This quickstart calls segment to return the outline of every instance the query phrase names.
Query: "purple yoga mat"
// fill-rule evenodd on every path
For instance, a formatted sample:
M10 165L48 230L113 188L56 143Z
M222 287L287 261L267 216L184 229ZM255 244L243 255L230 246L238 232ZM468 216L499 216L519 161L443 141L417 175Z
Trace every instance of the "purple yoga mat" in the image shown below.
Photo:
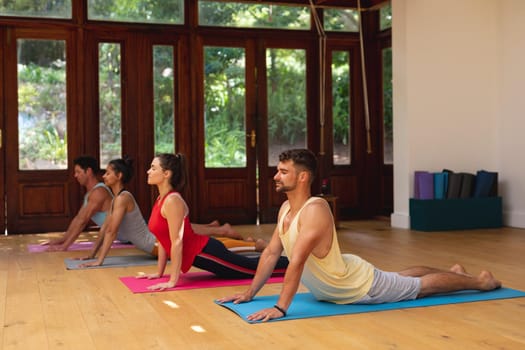
M68 251L76 251L89 250L93 248L94 242L88 241L82 242L76 242L71 245L68 249ZM32 244L28 244L28 251L32 253L39 252L47 252L49 245ZM114 241L111 248L132 248L135 247L131 244L118 241Z
M204 271L202 272L190 272L180 275L179 280L174 288L170 288L163 291L171 291L192 289L220 287L228 286L247 285L251 284L252 278L242 279L222 279L209 272ZM147 287L158 283L166 282L169 280L169 276L165 276L161 278L152 280L144 279L140 279L133 276L128 277L120 277L119 279L134 293L147 293L158 292L148 290ZM281 283L284 279L283 275L278 277L270 277L266 283Z
M427 171L414 171L414 199L434 199L434 178L433 174Z

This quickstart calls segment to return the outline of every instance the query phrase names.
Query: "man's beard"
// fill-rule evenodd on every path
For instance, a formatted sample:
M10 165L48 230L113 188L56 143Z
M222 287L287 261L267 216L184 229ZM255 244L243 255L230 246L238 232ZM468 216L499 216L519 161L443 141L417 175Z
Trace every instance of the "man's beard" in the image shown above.
M295 184L291 186L284 186L282 183L277 183L276 181L276 188L275 188L277 193L285 193L294 190L296 188ZM277 184L281 185L279 186L277 186Z

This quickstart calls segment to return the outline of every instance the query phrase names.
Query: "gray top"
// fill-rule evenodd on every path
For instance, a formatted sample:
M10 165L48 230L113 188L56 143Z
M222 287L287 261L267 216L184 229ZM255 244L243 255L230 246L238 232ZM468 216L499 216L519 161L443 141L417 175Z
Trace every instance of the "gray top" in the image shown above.
M122 193L127 193L133 200L134 204L134 208L132 211L125 214L121 223L117 237L121 241L129 241L137 248L144 251L149 254L152 253L156 240L155 236L150 232L146 223L142 215L139 207L131 193L127 191L123 191Z

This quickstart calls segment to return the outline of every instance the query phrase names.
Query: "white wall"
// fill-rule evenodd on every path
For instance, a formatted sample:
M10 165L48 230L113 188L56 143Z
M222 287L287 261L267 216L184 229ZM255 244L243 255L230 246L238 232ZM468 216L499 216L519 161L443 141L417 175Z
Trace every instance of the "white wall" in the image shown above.
M501 92L498 112L500 116L497 127L500 131L500 147L498 155L502 174L499 188L504 200L504 223L509 226L525 228L525 154L525 95L525 66L524 62L525 50L525 1L521 0L504 0L502 3L500 23L501 29L501 35L498 39L501 44L500 86Z
M525 162L517 150L525 150L525 120L522 116L524 110L525 94L524 64L520 64L525 53L525 24L520 20L525 14L525 0L392 0L393 18L393 38L394 148L394 212L391 218L392 226L409 228L409 199L413 194L413 174L415 170L441 171L444 167L460 172L473 172L482 169L499 172L500 189L504 204L504 224L525 228Z

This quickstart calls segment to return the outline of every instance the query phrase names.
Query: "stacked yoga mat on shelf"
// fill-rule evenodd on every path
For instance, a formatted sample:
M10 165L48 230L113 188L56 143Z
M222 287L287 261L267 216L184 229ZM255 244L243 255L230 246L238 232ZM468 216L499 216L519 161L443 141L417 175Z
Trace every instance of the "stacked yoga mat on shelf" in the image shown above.
M498 173L483 170L479 170L474 174L462 172L458 173L446 169L441 172L418 171L414 172L414 198L410 199L410 213L411 229L425 231L457 230L462 229L487 228L502 227L502 198L498 196Z

